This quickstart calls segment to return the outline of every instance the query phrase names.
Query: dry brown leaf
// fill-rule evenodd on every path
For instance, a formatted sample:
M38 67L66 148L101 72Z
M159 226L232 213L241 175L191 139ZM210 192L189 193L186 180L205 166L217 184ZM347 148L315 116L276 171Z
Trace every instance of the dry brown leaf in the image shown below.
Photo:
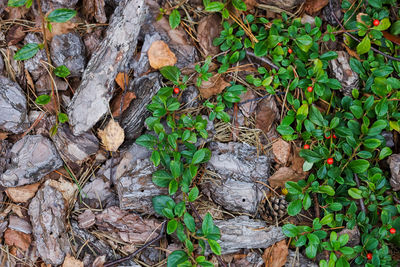
M390 41L398 45L400 45L400 37L398 36L393 35L390 33L386 31L382 31L384 37Z
M368 14L364 13L358 13L356 17L356 21L367 26L367 27L369 26L365 24L367 23L362 20L362 16L368 16Z
M67 254L62 265L62 267L83 267L84 265L82 261L76 259L72 256L71 256L68 254Z
M23 215L21 206L15 205L11 205L11 210L21 218L24 218L24 215Z
M154 41L151 45L147 53L149 60L150 66L155 69L159 69L166 66L172 66L176 64L177 60L176 56L175 55L164 41L158 40L159 41Z
M6 37L6 41L9 46L14 45L18 43L23 40L26 34L23 30L23 26L17 25L12 26L7 33Z
M118 73L115 79L115 81L122 90L125 90L125 84L128 84L129 82L129 76L125 73L121 72L119 73Z
M8 133L2 132L0 132L0 140L4 140L7 139L8 135Z
M120 94L118 94L113 100L111 104L111 109L113 117L117 117L120 116L121 106L120 108L121 103L122 93ZM127 91L124 96L122 106L122 113L128 108L132 100L136 99L136 96L134 92L128 91Z
M295 172L299 173L303 173L303 165L305 160L299 154L301 148L297 147L294 150L293 155L292 153L291 166L290 166ZM305 172L304 174L306 174Z
M262 256L263 259L265 264L265 267L281 267L285 265L287 261L287 257L289 253L288 249L288 245L286 244L286 240L283 240L279 242L265 249L265 250Z
M6 189L5 191L8 197L14 202L20 203L24 203L34 197L40 185L40 183L34 183L36 184L32 184L18 187L11 188L11 187Z
M51 23L52 30L50 32L46 26L46 39L50 41L54 36L64 34L71 32L75 29L78 24L70 21L66 21L68 22L60 23Z
M359 60L360 60L360 56L358 55L356 51L353 50L346 45L344 45L344 46L346 50L352 58L353 57L354 57L358 59Z
M203 81L201 87L199 88L200 90L200 95L204 98L206 99L212 97L210 96L216 95L222 92L226 87L230 85L230 84L223 79L220 74L215 74L208 80L210 81Z
M247 11L251 11L256 5L257 7L257 3L258 4L256 0L244 0L245 3L247 8Z
M94 261L92 265L92 267L103 267L103 266L106 261L106 256L102 255L104 256L98 256Z
M276 103L274 99L265 98L258 105L256 111L256 127L262 130L266 135L270 131L271 127L276 119L277 119L279 115L279 111L276 105Z
M213 46L213 40L220 35L222 29L220 16L215 14L202 18L199 23L197 32L198 32L197 39L198 37L199 44L205 56L218 54L217 53L220 51L218 46Z
M277 162L281 164L286 164L289 158L291 150L290 144L282 139L280 138L272 144L272 150L274 155Z
M311 15L319 11L326 6L329 2L329 0L307 0L305 4L305 12Z
M100 130L99 129L98 134L106 150L114 152L117 151L118 147L123 143L124 139L124 131L118 122L117 122L112 119L111 118L104 130Z
M21 232L10 229L7 229L4 234L5 245L6 244L10 246L12 246L13 245L25 251L28 249L32 241L31 236L31 235Z
M285 183L288 181L293 181L295 182L305 178L305 174L300 174L294 171L292 168L288 167L280 167L268 180L270 183L271 187L275 188L276 187L281 187L281 188L285 187Z
M67 203L70 203L71 200L74 199L75 195L75 193L78 189L78 186L75 184L69 182L62 178L61 177L58 181L51 179L46 181L45 185L49 185L58 190L63 196Z

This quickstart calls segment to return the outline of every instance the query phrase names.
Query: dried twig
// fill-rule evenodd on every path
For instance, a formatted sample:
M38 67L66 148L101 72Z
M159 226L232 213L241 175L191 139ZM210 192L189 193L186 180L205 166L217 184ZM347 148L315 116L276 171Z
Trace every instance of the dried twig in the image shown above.
M376 49L375 47L371 46L371 50L372 50L377 53L380 54L389 59L397 61L400 61L400 58L397 58L380 51L381 50ZM329 0L329 7L332 14L332 15L336 21L343 30L346 30L342 23L340 21L337 17L333 10L332 5L332 0ZM350 33L346 32L343 33L359 43L362 41L357 38Z
M140 248L134 251L134 252L127 256L110 262L104 264L103 266L106 267L112 266L123 262L128 260L132 258L142 251L146 248L158 241L164 236L164 234L166 226L166 221L163 221L159 235L153 239L146 243Z
M314 194L316 193L312 194L314 203L314 208L316 215L317 218L320 218L320 212L318 199L316 194Z
M366 210L365 205L362 197L361 199L359 199L361 209L365 214L366 212ZM355 180L358 188L359 186L360 188L360 182L358 177L357 174L353 174L355 175Z

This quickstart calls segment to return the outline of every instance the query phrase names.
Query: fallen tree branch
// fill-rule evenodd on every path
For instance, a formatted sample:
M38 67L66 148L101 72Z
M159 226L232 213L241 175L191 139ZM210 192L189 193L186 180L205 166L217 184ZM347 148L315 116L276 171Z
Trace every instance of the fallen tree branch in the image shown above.
M127 256L110 262L104 264L103 267L107 267L115 265L126 261L132 258L142 251L146 248L158 241L164 236L164 234L166 226L166 221L163 221L159 235L153 239L146 243L140 248L134 251L134 252Z

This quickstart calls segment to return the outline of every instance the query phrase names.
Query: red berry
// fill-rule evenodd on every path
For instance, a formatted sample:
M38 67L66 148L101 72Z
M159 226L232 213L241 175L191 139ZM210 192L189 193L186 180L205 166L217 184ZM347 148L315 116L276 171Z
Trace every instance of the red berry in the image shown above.
M282 44L280 43L276 44L279 46L282 46Z
M327 161L328 164L331 165L334 163L334 159L332 158L328 158Z
M396 233L396 229L394 228L392 228L388 231L392 234L395 234Z
M293 52L293 51L290 47L288 50L289 55L290 54L294 53Z
M310 149L310 145L306 144L304 145L304 149Z
M335 134L333 134L333 138L336 139L337 138Z
M329 135L325 135L326 140L327 139L330 139L332 137Z
M307 91L311 93L313 91L313 87L311 86L310 85L307 89Z
M367 255L367 259L370 260L373 258L373 254L372 253L368 253Z
M378 26L380 23L381 22L377 19L376 18L373 22L374 27L375 26Z
M178 94L180 90L178 89L180 88L175 87L177 88L174 88L173 92L176 94Z

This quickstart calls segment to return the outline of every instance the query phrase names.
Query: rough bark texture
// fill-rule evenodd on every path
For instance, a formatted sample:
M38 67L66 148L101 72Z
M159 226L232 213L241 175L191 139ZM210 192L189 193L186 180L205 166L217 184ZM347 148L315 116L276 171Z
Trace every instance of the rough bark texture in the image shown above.
M0 184L6 187L16 187L37 182L45 175L63 166L63 163L55 147L49 139L40 135L27 135L16 143L14 145L11 150L11 162L7 170L0 177Z
M388 160L390 166L391 176L390 183L394 191L399 191L400 189L400 154L394 154L390 156Z
M289 253L287 262L285 265L285 267L317 267L318 265L311 261L306 258L301 254L297 252L297 253L291 250L289 250Z
M256 182L259 181L266 183L269 173L270 159L263 155L257 156L257 149L246 144L232 142L227 144L221 143L211 143L210 148L213 152L210 160L207 164L207 168L215 172L221 179L220 181L210 182L206 182L202 187L205 193L209 194L214 201L226 209L235 212L246 212L252 214L256 212L257 207L263 196L261 189L261 185Z
M331 72L336 79L341 83L342 87L340 90L343 94L347 96L351 96L352 89L358 88L359 84L359 79L358 74L354 72L351 68L349 64L349 56L347 52L341 51L337 51L338 58L331 60L330 63Z
M0 131L9 131L15 133L19 133L23 132L28 128L27 117L27 102L24 93L18 84L12 81L5 77L1 76L0 77Z
M128 139L134 139L140 136L144 127L144 121L150 114L146 107L150 103L153 96L157 93L161 86L160 83L160 75L157 73L151 73L151 74L144 76L133 81L133 90L137 98L133 100L127 110L123 113L121 123L121 127L123 127L125 131L125 137Z
M233 219L224 221L215 221L215 224L220 228L221 234L221 239L218 241L221 247L222 254L234 253L243 248L251 249L260 248L266 248L286 238L280 227L276 227L272 226L268 227L264 221L253 220L246 216L238 216Z
M45 186L44 188L40 189L30 203L28 212L31 221L33 234L39 255L46 264L58 265L62 264L67 253L70 253L70 246L66 232L66 222L65 215L66 217L65 203L62 194L51 186Z
M261 0L259 1L261 4L265 4L275 6L283 9L290 10L294 9L295 8L299 5L305 2L305 0Z
M95 53L93 54L83 75L82 81L68 108L68 113L74 134L79 134L88 130L102 117L106 114L109 108L108 103L112 96L112 89L115 77L120 70L120 67L125 65L127 59L131 57L136 48L138 34L139 34L145 9L144 0L136 0L132 1L124 0L115 11L109 25L106 36Z
M61 156L66 160L73 163L79 164L86 160L90 156L96 153L99 147L99 142L95 135L90 132L86 132L79 135L74 135L67 125L63 124L60 125L56 134L53 138L54 143Z

